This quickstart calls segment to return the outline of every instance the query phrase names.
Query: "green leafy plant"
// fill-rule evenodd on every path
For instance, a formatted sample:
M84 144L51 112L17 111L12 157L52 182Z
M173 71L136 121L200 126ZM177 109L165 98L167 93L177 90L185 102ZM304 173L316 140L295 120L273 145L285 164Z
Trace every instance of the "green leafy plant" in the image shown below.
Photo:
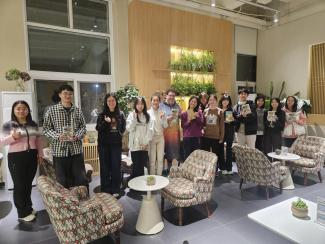
M171 87L177 92L177 94L182 96L197 95L201 93L201 92L205 92L208 94L212 94L216 93L216 89L213 83L209 82L203 83L198 81L192 77L190 76L183 76L179 74L176 74L173 78Z
M130 84L128 84L124 87L121 87L120 89L116 91L116 97L117 97L120 110L124 112L125 116L128 116L129 112L132 111L132 107L133 103L135 100L135 98L139 96L139 90L134 86Z
M292 207L293 206L297 208L304 209L308 208L308 205L302 200L300 199L302 198L298 198L297 201L293 201L292 203Z
M25 91L25 87L24 84L25 82L30 80L31 79L30 75L26 72L22 72L17 69L13 68L13 69L8 70L5 74L6 79L9 81L16 81L17 89L20 91Z

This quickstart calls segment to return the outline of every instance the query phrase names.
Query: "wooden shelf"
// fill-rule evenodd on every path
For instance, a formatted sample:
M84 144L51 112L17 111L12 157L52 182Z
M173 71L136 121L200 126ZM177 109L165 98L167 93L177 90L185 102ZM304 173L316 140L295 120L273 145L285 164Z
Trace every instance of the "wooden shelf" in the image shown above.
M153 71L171 72L178 73L196 74L209 75L214 75L215 73L216 72L211 72L195 71L186 71L180 70L164 69L154 69Z

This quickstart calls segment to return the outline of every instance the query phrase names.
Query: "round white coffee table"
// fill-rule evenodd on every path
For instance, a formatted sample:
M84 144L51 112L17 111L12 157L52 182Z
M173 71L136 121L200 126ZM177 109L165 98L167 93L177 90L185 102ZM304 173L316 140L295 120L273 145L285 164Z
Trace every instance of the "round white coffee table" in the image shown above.
M272 152L267 154L269 157L277 159L282 161L282 166L285 166L285 161L292 161L300 159L300 156L295 154L290 153L282 154L283 153L279 154L279 155L274 152ZM295 187L289 170L287 166L286 165L287 169L285 174L286 176L286 177L283 181L282 186L283 184L283 190L291 190L295 189ZM278 188L280 187L277 185L273 185Z
M159 232L164 228L164 224L161 215L158 205L155 199L151 196L151 191L156 191L162 189L167 186L169 182L168 178L156 175L152 175L157 179L155 185L149 186L147 184L147 178L149 175L140 176L133 179L128 182L128 186L132 189L138 191L147 191L147 195L143 199L141 205L139 214L136 225L136 230L143 234L155 234Z

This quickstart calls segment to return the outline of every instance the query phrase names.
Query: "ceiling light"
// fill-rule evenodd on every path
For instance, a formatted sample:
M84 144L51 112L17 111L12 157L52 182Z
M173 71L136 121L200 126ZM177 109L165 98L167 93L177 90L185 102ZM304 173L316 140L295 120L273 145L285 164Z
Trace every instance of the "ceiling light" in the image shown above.
M216 0L211 0L211 6L214 7L216 6Z

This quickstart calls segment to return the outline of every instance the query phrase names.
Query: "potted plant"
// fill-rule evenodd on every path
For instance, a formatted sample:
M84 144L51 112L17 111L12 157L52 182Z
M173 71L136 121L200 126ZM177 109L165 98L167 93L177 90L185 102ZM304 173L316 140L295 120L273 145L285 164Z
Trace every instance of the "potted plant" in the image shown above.
M293 201L291 207L292 214L296 217L300 218L304 218L308 216L308 207L306 203L304 201L299 198L298 197L297 201Z
M147 176L147 184L148 186L152 186L156 184L156 180L155 176L150 175L152 176Z
M5 73L5 76L8 81L12 81L12 80L16 81L16 91L19 91L24 92L25 90L25 82L29 81L31 79L30 75L26 72L22 72L17 69L14 68L9 70Z

